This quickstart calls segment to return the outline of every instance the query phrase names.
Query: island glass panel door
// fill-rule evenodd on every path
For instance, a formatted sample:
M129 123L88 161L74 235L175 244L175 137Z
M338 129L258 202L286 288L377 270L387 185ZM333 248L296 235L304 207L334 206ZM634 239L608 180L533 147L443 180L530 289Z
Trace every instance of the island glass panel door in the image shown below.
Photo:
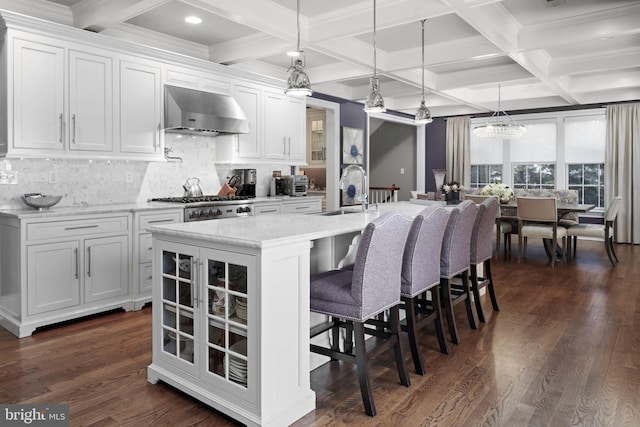
M162 249L161 256L162 269L161 274L161 340L160 357L187 372L197 375L197 349L196 328L195 321L198 302L197 277L198 264L197 259L197 250L185 245L171 245L170 249Z
M207 335L206 342L206 369L204 377L236 395L246 398L247 390L255 379L255 372L251 372L255 363L251 363L250 358L254 351L251 347L255 340L250 326L251 314L249 310L251 296L249 291L251 283L255 283L254 274L255 257L247 255L203 249L200 253L206 267L203 273L207 278L205 294Z

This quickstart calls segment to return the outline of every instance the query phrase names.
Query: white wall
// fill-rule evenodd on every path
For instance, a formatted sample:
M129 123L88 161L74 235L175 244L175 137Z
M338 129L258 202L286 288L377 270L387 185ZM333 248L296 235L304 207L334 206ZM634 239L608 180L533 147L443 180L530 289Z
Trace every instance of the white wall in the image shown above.
M280 170L284 176L290 174L290 166L281 164L243 165L215 165L215 138L200 136L195 137L172 134L165 134L165 146L175 148L170 155L182 157L184 162L149 162L129 161L41 159L10 159L11 168L17 172L17 185L0 185L0 208L26 208L20 197L24 193L37 192L54 195L64 195L59 206L116 204L144 202L148 199L156 197L181 196L183 192L182 186L188 177L198 177L204 194L216 194L234 168L256 168L258 180L256 192L259 197L268 195L270 178L273 170ZM49 183L50 170L56 175L57 183ZM132 182L125 181L129 173Z

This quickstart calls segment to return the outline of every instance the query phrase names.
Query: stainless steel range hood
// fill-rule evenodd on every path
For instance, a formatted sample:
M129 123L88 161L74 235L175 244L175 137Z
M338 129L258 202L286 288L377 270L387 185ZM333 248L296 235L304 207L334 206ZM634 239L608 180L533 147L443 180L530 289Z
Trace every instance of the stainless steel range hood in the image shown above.
M240 134L249 132L249 122L246 115L235 99L230 96L165 85L165 132L183 133L213 136L220 134Z

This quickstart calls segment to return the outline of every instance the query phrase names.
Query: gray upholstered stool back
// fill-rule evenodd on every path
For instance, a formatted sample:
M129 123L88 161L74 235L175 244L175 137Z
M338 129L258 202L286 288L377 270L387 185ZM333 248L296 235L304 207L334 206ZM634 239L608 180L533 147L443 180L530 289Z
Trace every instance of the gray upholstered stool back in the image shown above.
M360 319L365 319L395 305L400 302L400 282L403 256L406 240L411 222L410 218L403 214L390 212L382 215L367 225L363 231L353 270L351 295L355 302L361 304L362 314Z
M404 253L402 269L402 282L401 295L411 298L439 284L440 278L440 259L442 244L442 240L449 216L444 208L439 206L429 206L418 214L412 222L408 235Z
M474 202L466 200L461 203L451 210L443 238L440 266L440 277L451 278L469 268L470 258L470 245L472 232L477 212L477 208Z
M495 221L499 211L499 204L496 198L486 198L479 206L471 237L470 264L478 264L492 257L493 251L493 232Z

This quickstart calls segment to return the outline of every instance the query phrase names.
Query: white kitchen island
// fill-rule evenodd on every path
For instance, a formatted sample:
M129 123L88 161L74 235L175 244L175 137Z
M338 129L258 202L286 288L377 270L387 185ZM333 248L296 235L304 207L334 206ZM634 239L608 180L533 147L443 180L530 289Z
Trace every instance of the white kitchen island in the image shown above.
M164 225L151 228L154 249L153 286L153 362L148 368L148 380L153 383L162 381L173 386L247 425L280 426L289 425L315 408L315 394L310 386L309 312L309 277L311 273L332 268L346 249L344 242L363 229L378 213L363 214L357 207L354 212L336 216L310 215L257 216L245 218ZM380 206L379 213L398 211L414 217L424 206L402 202Z

